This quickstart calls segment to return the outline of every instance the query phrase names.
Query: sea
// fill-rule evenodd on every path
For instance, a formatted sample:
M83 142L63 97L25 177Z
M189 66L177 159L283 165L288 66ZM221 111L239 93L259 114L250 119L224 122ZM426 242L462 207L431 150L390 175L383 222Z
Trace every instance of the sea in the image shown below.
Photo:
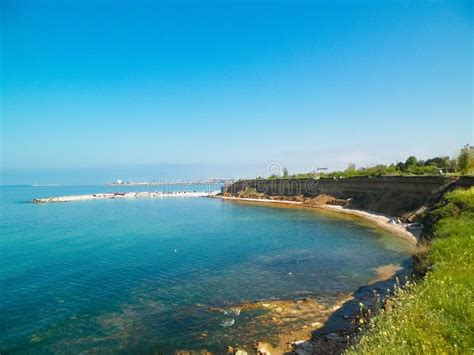
M246 326L258 313L234 311L243 303L270 300L294 300L308 297L330 307L345 295L349 295L375 277L377 268L389 264L402 264L410 258L407 242L360 219L311 209L229 201L214 198L184 197L97 200L61 203L35 204L31 202L33 198L118 191L183 191L220 190L220 186L182 185L128 187L127 186L0 186L0 354L61 353L104 353L171 354L184 350L222 352L229 346L237 343L245 347L280 330L270 325L262 325L259 333L246 332Z

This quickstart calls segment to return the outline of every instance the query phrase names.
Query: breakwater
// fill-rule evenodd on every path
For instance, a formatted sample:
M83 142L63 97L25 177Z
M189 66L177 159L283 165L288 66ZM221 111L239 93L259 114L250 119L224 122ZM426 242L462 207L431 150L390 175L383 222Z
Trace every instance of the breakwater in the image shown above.
M223 192L234 196L248 189L253 189L258 193L268 196L274 196L295 197L299 196L310 197L315 197L319 195L329 195L339 199L349 200L350 207L407 218L418 213L439 200L446 192L458 187L467 188L474 185L474 176L455 177L433 176L386 176L384 177L368 177L307 179L264 179L242 180L224 187Z
M211 197L216 195L219 191L191 192L163 192L157 191L155 192L124 192L102 193L93 194L75 195L60 196L44 198L35 198L31 201L34 203L52 203L69 202L89 200L105 199L150 198L180 197Z

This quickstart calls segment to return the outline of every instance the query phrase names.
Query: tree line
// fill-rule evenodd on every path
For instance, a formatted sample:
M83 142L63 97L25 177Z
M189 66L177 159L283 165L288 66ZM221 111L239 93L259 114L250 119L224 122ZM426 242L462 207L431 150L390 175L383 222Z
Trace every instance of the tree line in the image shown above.
M378 164L370 167L358 167L353 163L349 163L346 170L323 173L315 171L307 173L290 175L285 167L282 170L282 174L278 175L271 175L268 179L285 178L299 178L320 177L324 178L339 177L368 176L427 175L469 175L474 173L474 147L468 144L464 146L454 158L447 156L434 157L426 160L418 159L414 156L410 156L403 162L398 162L386 165L382 164Z

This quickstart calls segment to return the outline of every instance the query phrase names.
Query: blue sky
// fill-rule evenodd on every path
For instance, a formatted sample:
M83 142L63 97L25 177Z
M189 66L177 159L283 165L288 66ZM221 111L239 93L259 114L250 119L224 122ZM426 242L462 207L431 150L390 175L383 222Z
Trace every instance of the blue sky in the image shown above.
M0 2L2 44L1 101L2 183L58 183L101 182L107 178L146 179L158 173L174 178L265 175L267 163L274 161L288 167L291 172L309 171L320 165L338 170L353 161L360 166L406 159L411 154L424 158L441 154L454 155L461 146L473 141L472 113L473 11L470 2L294 1L153 2L149 1L4 1Z

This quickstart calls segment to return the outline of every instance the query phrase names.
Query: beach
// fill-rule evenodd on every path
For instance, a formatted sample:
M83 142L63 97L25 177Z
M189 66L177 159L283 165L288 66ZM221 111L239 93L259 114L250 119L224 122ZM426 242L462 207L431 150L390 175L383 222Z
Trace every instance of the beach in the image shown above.
M356 209L352 209L341 206L324 204L326 205L310 205L303 202L287 200L255 199L257 198L243 198L235 197L217 196L217 197L225 200L244 201L250 202L270 204L289 205L320 209L346 214L359 217L374 224L383 229L407 240L416 245L417 241L416 236L406 229L406 225L402 223L394 224L389 223L392 217L381 214Z

